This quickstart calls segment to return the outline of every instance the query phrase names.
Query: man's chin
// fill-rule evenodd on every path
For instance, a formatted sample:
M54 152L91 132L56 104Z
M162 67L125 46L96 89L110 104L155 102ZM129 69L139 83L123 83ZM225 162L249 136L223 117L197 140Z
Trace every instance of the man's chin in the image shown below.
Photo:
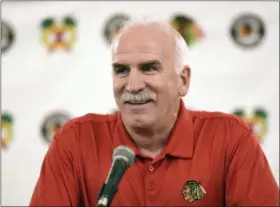
M152 123L148 122L143 122L136 120L138 121L136 121L129 123L131 128L138 129L147 129L151 127L152 125Z
M151 119L151 115L153 115L149 113L139 114L131 114L129 113L125 115L127 116L122 117L126 120L123 121L131 127L134 128L147 128L153 125L154 123L153 119Z

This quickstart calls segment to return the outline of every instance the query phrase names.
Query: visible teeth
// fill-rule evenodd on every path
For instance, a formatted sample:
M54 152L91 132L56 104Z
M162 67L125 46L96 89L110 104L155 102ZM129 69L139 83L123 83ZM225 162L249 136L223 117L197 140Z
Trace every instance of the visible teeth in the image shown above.
M139 96L134 96L135 100L135 102L142 102L141 97Z
M143 104L149 101L145 100L134 100L132 101L128 101L129 103L134 104Z

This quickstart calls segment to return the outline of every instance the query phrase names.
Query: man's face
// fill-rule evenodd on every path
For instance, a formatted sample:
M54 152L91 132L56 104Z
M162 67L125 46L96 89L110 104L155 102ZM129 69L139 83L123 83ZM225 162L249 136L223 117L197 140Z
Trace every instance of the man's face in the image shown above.
M174 46L172 40L165 35L154 29L148 28L135 28L121 37L113 51L113 86L115 99L123 118L124 122L132 127L138 127L143 128L152 126L157 123L167 121L165 117L169 117L173 114L176 114L180 98L179 94L181 82L180 77L174 69Z

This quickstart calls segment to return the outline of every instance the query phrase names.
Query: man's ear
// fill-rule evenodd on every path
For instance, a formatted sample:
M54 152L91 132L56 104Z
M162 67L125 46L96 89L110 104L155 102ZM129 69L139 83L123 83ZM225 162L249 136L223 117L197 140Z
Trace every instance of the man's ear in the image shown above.
M182 97L186 95L188 91L190 82L191 72L190 67L186 65L182 71L181 70L180 77L181 81L180 81L181 83L179 87L179 95Z

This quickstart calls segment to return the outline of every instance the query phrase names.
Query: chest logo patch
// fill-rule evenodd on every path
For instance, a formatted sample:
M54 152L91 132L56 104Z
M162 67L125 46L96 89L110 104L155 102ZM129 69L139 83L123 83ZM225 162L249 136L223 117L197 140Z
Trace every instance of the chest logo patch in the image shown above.
M198 181L190 180L192 181L188 181L184 184L182 193L185 201L186 200L192 203L195 201L200 200L206 195L206 192L202 185Z

